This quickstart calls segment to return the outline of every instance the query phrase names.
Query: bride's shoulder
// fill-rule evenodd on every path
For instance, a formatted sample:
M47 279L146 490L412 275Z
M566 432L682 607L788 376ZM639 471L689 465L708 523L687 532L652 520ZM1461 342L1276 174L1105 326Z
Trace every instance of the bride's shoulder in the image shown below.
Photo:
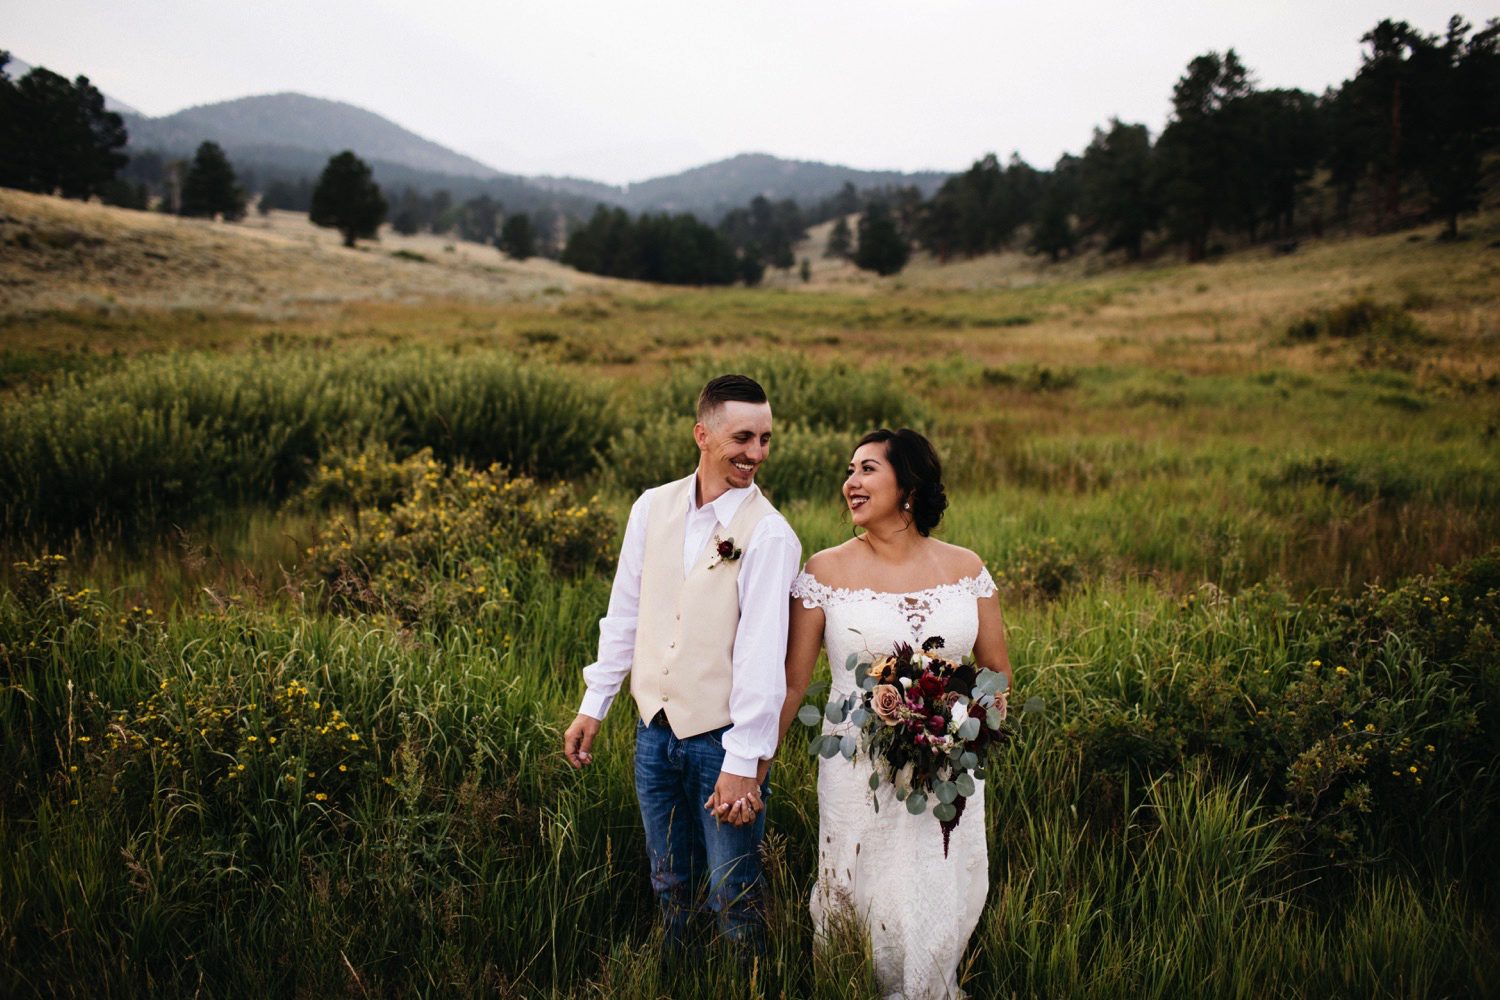
M977 577L985 571L984 561L972 550L933 538L937 548L938 556L949 576L954 579L965 579Z
M835 546L821 550L809 558L804 568L806 572L816 577L824 583L835 583L837 577L849 568L853 560L854 552L853 548L854 542L850 540Z
M815 584L830 590L848 589L852 586L851 581L859 576L855 565L857 554L852 548L852 542L845 543L821 550L808 559L798 580L809 585Z

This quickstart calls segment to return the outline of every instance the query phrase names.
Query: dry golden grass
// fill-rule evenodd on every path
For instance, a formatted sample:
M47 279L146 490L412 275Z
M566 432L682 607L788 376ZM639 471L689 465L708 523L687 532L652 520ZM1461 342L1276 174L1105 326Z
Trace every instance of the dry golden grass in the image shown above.
M0 190L0 326L11 346L47 350L148 350L171 346L232 346L266 337L339 344L414 340L504 348L647 379L685 358L793 349L817 357L913 365L951 359L991 366L1034 364L1065 368L1135 366L1197 374L1255 371L1273 367L1316 371L1376 366L1482 380L1499 371L1500 216L1492 212L1466 223L1467 241L1440 242L1438 226L1388 235L1307 240L1295 255L1279 257L1257 247L1194 266L1166 258L1134 264L1088 252L1056 265L1018 251L941 264L921 253L901 275L882 279L822 255L832 223L814 227L796 253L812 265L811 281L771 269L763 289L681 289L595 278L542 259L512 262L490 248L430 235L403 237L388 232L352 252L301 216L279 212L233 224L209 223ZM1436 340L1420 349L1392 344L1377 358L1365 342L1288 342L1285 329L1296 318L1360 298L1404 307Z
M553 290L565 292L605 286L609 283L541 259L513 262L491 248L451 244L431 237L401 237L387 231L380 240L345 249L336 232L312 226L305 217L283 212L229 224L106 207L0 189L0 314L9 317L45 310L120 309L133 311L198 310L271 319L295 318L349 302L425 302L442 299L486 304L522 300ZM402 250L427 257L426 262L392 256Z

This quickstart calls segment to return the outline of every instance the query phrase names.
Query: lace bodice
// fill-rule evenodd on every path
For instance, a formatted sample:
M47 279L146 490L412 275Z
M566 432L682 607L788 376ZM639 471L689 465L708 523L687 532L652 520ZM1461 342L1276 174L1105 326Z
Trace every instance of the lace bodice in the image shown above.
M853 689L853 674L842 667L851 651L867 658L888 654L897 643L907 643L919 648L926 639L937 636L945 641L940 655L957 660L971 653L978 631L977 599L992 596L997 588L986 568L978 574L954 582L907 593L829 587L805 571L794 580L790 594L809 608L821 608L825 614L824 639L832 669L833 692L844 695Z

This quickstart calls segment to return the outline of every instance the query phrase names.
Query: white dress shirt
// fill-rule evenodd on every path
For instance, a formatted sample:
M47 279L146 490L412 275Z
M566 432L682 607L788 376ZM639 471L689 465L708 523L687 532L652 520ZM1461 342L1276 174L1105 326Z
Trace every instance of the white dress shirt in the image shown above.
M787 522L777 511L761 518L744 547L737 579L740 616L735 638L729 706L731 725L721 738L725 752L723 772L753 778L760 760L772 757L776 749L781 709L785 698L785 669L790 585L801 564L801 543ZM646 491L633 505L627 524L606 618L601 619L597 661L583 670L586 689L580 713L603 720L628 675L633 660L645 550L646 523L659 487ZM698 506L695 489L688 491L689 510L685 525L683 553L684 575L691 571L714 532L726 528L751 490L730 489L709 504Z

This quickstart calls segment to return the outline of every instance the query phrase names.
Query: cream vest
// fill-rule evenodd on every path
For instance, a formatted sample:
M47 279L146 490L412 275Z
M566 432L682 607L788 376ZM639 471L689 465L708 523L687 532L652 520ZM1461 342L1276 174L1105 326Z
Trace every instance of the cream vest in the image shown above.
M712 535L685 577L683 570L686 519L696 475L663 486L653 499L648 519L630 689L644 723L663 710L675 735L682 739L728 725L734 643L740 615L738 588L739 560L719 561L713 539L732 539L736 547L744 550L758 522L775 509L754 485L727 527Z

